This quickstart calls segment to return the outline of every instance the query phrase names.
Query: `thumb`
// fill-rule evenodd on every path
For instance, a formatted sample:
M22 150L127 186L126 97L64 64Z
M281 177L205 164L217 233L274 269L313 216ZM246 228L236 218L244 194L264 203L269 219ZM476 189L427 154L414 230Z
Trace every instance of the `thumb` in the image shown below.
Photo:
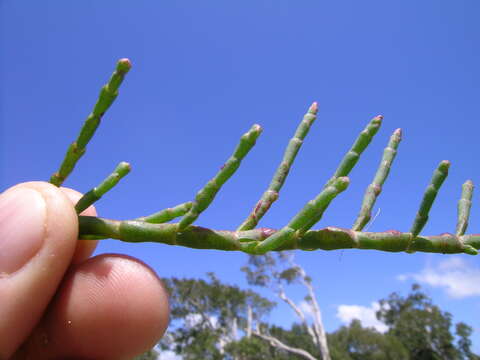
M0 359L9 358L27 337L34 327L38 323L55 292L71 260L76 245L78 232L78 221L72 203L62 191L51 184L40 182L30 182L14 186L0 195L0 353Z

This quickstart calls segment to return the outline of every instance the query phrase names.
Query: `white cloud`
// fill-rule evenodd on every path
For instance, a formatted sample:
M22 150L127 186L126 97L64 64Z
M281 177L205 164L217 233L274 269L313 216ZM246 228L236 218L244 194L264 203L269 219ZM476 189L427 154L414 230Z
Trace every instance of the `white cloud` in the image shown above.
M184 359L180 356L171 351L162 351L164 352L160 352L159 359L162 360L180 360Z
M433 266L428 264L420 273L404 274L397 276L397 280L404 281L408 279L412 279L417 282L444 289L450 297L459 299L471 296L480 296L480 268L474 266L468 263L460 257L451 257Z
M314 314L310 304L306 301L302 301L299 303L299 307L301 311L302 310L307 318L309 317L313 318L314 316Z
M196 326L200 324L203 320L201 314L195 313L191 313L186 316L184 320L185 324L185 326L191 328ZM218 319L217 318L213 316L209 316L208 318L211 325L215 328L216 328L218 323Z
M189 314L185 317L184 322L185 320L185 325L189 328L194 327L202 322L202 318L200 314Z
M370 307L363 306L359 305L339 305L337 309L337 316L344 324L348 325L352 320L356 319L361 322L363 327L373 327L378 331L383 333L387 331L388 327L383 323L376 318L375 314L378 309L379 311L380 305L376 302L372 302Z

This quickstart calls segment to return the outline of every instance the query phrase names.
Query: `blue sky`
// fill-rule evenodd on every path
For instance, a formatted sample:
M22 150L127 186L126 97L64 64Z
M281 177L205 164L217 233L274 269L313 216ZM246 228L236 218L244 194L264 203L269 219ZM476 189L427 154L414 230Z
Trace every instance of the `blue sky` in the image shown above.
M66 185L84 192L99 182L122 160L132 163L133 172L96 205L101 216L119 219L135 218L190 199L230 155L239 137L256 122L265 129L256 146L197 224L220 229L234 229L245 217L265 189L300 119L312 101L319 101L319 115L295 163L280 198L260 225L280 228L320 190L347 149L372 116L384 114L384 125L351 174L351 187L336 200L316 228L330 225L350 227L357 214L365 187L369 184L390 134L400 126L405 134L395 163L376 206L381 212L368 230L409 229L425 187L440 160L451 160L451 171L432 210L424 235L455 231L456 205L464 180L480 181L478 138L478 85L480 81L478 1L346 0L333 2L308 0L172 1L69 1L1 1L0 76L1 123L0 182L2 189L26 180L48 180L94 104L100 87L106 82L119 58L128 57L134 63L115 104L104 118L97 134ZM327 330L332 331L341 324L339 305L371 307L371 303L394 291L407 292L412 281L420 281L436 303L453 314L455 321L464 321L474 327L474 349L480 353L480 287L480 265L475 257L346 250L330 252L297 253L297 260L314 279ZM214 271L222 280L244 286L246 282L239 268L247 261L244 254L194 250L155 244L125 244L113 240L103 242L97 252L119 252L138 257L154 268L160 276L202 277L207 271ZM288 309L281 307L272 316L273 321L286 325L295 318ZM479 232L480 214L474 200L469 233ZM302 299L300 289L294 288L292 297Z

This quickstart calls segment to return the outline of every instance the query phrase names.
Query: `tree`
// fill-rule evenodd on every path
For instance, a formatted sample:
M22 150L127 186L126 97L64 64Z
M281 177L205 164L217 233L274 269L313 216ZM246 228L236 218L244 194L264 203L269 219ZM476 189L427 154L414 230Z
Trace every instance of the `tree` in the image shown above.
M460 322L456 324L456 334L458 338L458 349L463 357L463 359L470 360L480 360L480 357L476 355L471 351L471 347L472 343L470 339L472 332L472 328L464 323Z
M380 333L374 329L370 328L363 328L359 320L353 320L349 326L343 326L338 330L328 336L332 358L334 360L361 360L365 359L374 360L403 360L408 358L408 352L399 340L393 335Z
M234 359L238 360L247 359L306 359L298 353L312 351L315 356L319 356L317 347L312 341L304 325L296 325L289 331L269 324L262 320L270 311L275 304L250 290L242 290L235 286L222 284L215 275L210 273L207 280L187 279L165 279L166 286L170 293L172 329L160 343L162 349L174 351L185 359ZM295 344L296 348L287 345L290 340Z
M317 349L313 353L318 353L320 358L326 360L330 360L330 356L327 341L320 310L312 284L312 280L301 266L294 262L294 254L285 252L279 252L276 257L271 254L249 257L249 265L241 269L246 273L249 284L254 285L270 287L279 298L292 308L299 319L303 327ZM307 290L305 301L313 317L313 321L309 323L307 315L303 309L290 298L287 295L285 291L285 285L299 283L305 286ZM316 357L304 348L292 347L281 341L274 336L263 333L259 328L255 331L255 335L271 343L271 345L302 356L310 360Z
M239 339L239 331L245 330L249 321L249 309L253 309L252 317L254 321L259 320L272 309L274 303L249 290L242 290L236 286L222 284L214 274L210 273L207 280L185 279L165 279L165 284L170 293L171 315L173 329L160 343L163 349L169 349L182 356L186 359L224 359L226 355L225 346Z
M133 359L136 360L157 360L159 354L156 350L152 349L151 349Z
M298 314L299 322L286 329L268 323L266 319L274 303L252 291L221 283L214 274L209 274L206 280L167 278L166 284L171 294L172 320L171 330L160 344L163 349L171 350L187 359L264 360L268 359L287 360L320 360L324 354L316 339L314 324ZM343 326L328 335L328 354L332 360L422 360L426 359L453 360L480 360L471 350L471 327L461 322L456 325L456 334L452 334L452 320L450 314L442 310L415 284L406 298L394 292L381 301L377 317L389 327L387 333L381 333L372 328L364 328L358 320L354 320L347 326ZM244 269L251 282L274 289L278 297L288 304L286 294L283 300L280 295L285 285L294 281L305 281L306 274L300 272L290 255L281 253L278 259L267 256L252 258L249 266ZM308 294L306 301L311 301Z
M414 284L408 297L403 297L396 293L390 294L388 298L380 301L380 309L377 313L377 318L389 326L388 334L392 335L399 339L408 351L411 359L419 360L426 359L443 359L447 360L466 359L472 356L469 337L472 329L462 323L457 324L457 333L460 337L458 349L454 343L454 336L451 331L452 323L452 317L450 313L442 311L438 306L434 305L431 299L423 292L418 284Z
M256 337L249 336L251 337L244 336L240 340L227 344L225 349L227 354L233 359L238 360L261 360L280 359L283 354L279 354L278 351L263 340Z

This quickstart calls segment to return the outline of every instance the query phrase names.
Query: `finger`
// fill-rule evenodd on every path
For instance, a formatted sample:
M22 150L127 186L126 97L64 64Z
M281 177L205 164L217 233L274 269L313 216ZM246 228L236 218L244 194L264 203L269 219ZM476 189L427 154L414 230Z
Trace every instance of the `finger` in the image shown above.
M82 241L78 241L71 263L76 264L81 263L92 255L98 243L98 240L86 240ZM68 188L62 187L61 190L66 194L73 204L76 204L82 196L81 192ZM97 216L97 212L93 205L91 205L85 210L80 215L93 216Z
M74 251L78 234L78 221L72 204L64 193L51 184L39 182L22 183L9 189L0 195L0 336L0 359L9 358L13 351L23 342L40 319L47 305L53 296L69 264Z
M36 359L68 358L85 359L130 359L153 347L163 335L168 323L168 299L161 282L152 270L138 260L119 255L102 255L90 259L71 269L64 281L57 296L50 306L47 314L24 348L23 357L32 356Z

